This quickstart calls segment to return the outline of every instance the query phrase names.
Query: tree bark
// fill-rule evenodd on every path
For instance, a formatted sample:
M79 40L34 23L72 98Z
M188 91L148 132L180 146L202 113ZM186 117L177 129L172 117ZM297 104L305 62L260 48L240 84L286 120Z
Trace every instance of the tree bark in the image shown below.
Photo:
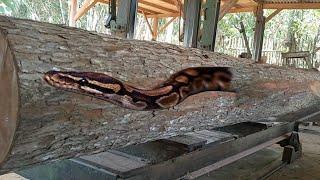
M0 125L0 174L12 170L20 169L36 164L87 154L95 153L127 145L170 136L195 130L205 129L245 121L271 121L276 116L293 111L319 103L320 76L318 72L261 64L254 64L250 60L240 59L212 52L162 43L123 39L74 28L27 20L23 20L0 16ZM141 87L150 87L159 82L166 79L173 73L187 67L208 65L215 66L231 66L234 74L233 85L240 90L238 94L207 92L190 97L173 109L157 111L137 111L125 109L106 102L77 94L58 90L46 84L42 78L44 73L52 69L86 71L106 72L114 77Z

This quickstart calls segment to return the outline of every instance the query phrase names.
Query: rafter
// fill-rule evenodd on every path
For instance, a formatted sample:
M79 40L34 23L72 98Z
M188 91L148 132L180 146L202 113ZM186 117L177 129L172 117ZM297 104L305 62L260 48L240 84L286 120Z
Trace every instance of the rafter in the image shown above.
M266 23L271 20L271 19L282 11L282 9L278 9L273 12L266 18L265 23Z
M149 29L151 34L153 35L153 32L150 22L149 22L147 17L145 13L143 12L145 11L141 11L147 23L147 25Z
M263 6L264 9L320 9L320 3L281 3L281 4L279 3L275 4L277 3L272 4L274 3L264 3Z
M229 0L228 2L224 2L226 3L221 7L219 15L219 20L221 20L225 15L226 14L230 11L229 10L235 6L239 0Z
M165 14L166 13L175 13L176 11L170 9L164 8L148 1L140 0L139 3L139 7L146 8L144 9L149 9L156 12L160 14L161 13Z
M159 29L158 33L160 33L164 31L176 18L177 17L172 17L170 20Z
M86 13L87 13L88 10L98 2L98 0L85 0L83 4L79 10L77 12L74 18L75 21L79 19L81 17Z
M160 18L173 17L178 17L181 15L178 13L168 13L166 14L155 14L145 15L149 18L153 18L156 17Z

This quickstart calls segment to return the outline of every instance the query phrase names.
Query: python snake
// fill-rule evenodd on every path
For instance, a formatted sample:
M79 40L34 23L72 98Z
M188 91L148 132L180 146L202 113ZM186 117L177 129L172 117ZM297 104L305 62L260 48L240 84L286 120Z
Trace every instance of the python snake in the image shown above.
M149 110L166 109L174 106L180 103L188 97L195 94L206 91L217 91L234 92L231 88L232 73L230 71L228 67L192 67L180 71L174 74L166 81L160 85L148 90L135 87L122 82L114 78L102 73L90 72L58 71L50 71L44 74L44 78L47 83L53 86L61 89L83 94L111 102L125 108L136 110Z

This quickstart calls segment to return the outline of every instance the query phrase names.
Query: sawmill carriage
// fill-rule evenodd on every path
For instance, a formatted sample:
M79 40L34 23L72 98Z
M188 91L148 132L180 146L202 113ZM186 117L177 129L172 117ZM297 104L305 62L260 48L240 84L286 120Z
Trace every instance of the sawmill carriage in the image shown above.
M14 171L31 178L30 171L24 169L64 159L64 166L54 165L62 174L71 171L66 178L95 178L150 179L171 179L176 178L195 179L244 157L277 143L284 147L282 162L290 163L300 156L302 151L298 132L300 123L315 121L319 118L320 106L320 74L309 60L310 54L304 52L306 69L267 64L262 50L265 24L284 9L320 9L320 1L293 1L209 0L203 1L181 0L125 0L111 1L86 0L80 5L77 0L70 0L70 20L68 26L2 16L0 22L0 174ZM253 48L250 48L246 33L242 23L239 30L243 35L247 51L242 59L214 52L218 23L226 13L254 12L256 20ZM112 35L103 34L75 28L76 22L97 3L107 3L111 9L105 25L110 31ZM176 19L183 19L179 35L183 46L157 42L158 35ZM153 41L134 40L137 13L145 18ZM300 58L302 52L291 52L283 58ZM159 18L172 17L166 24L159 26ZM264 9L275 9L270 15L265 18ZM94 172L95 176L89 176L90 172ZM212 76L207 80L203 80L208 76ZM58 179L63 177L57 174Z

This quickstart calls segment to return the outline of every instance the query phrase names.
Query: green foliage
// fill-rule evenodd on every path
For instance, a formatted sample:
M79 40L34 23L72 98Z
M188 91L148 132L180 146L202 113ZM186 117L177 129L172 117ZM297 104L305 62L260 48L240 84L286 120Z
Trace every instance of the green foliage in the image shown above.
M253 29L255 25L255 20L251 13L231 13L233 14L228 14L221 20L219 22L218 26L220 35L230 37L241 37L241 35L239 32L238 28L240 28L240 23L241 21L244 23L247 35L249 36L253 35L254 32Z

